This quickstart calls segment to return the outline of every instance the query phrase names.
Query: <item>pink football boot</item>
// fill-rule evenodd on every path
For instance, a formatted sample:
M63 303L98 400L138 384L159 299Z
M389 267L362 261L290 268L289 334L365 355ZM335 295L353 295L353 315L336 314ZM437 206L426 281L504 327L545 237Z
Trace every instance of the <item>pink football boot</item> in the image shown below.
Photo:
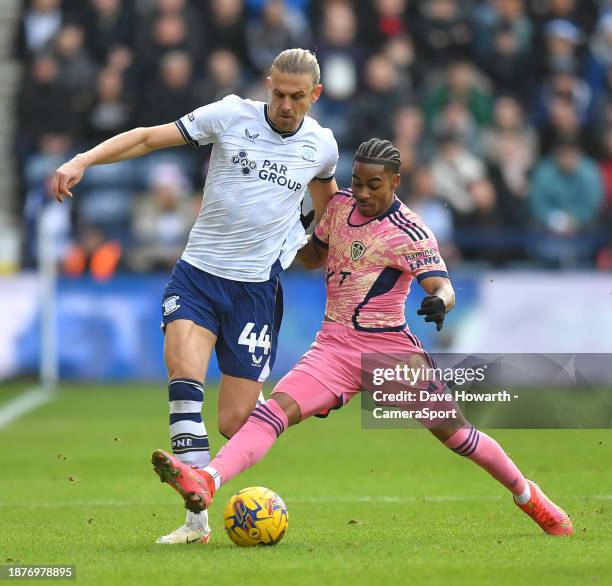
M567 514L550 500L534 482L527 480L531 492L530 499L526 504L522 505L515 503L521 509L537 523L546 533L557 536L570 536L573 532L573 526L571 520Z
M214 495L215 487L213 478L207 473L194 467L190 467L171 454L161 449L153 451L151 460L155 470L162 482L169 484L183 497L186 508L194 513L198 513L208 508Z

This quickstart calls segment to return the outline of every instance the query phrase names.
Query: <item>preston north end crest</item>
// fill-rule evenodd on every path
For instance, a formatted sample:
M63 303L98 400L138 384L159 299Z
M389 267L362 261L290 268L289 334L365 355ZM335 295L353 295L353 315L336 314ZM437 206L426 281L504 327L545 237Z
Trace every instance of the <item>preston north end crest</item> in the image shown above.
M366 248L364 244L359 241L354 241L351 246L351 260L355 261L362 257L365 252Z
M304 144L301 148L301 157L306 161L311 162L315 162L316 153L316 149L310 145Z

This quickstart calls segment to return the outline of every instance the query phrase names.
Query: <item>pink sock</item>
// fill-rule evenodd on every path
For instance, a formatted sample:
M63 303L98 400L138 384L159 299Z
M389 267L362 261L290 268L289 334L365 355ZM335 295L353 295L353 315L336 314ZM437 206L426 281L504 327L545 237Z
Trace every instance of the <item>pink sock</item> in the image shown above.
M225 484L235 476L260 461L270 449L276 440L288 425L287 416L274 399L270 399L256 408L242 427L220 450L209 466L218 472L220 476L220 484Z
M515 495L519 495L523 493L526 487L526 480L513 462L498 443L486 434L472 427L459 429L453 436L444 443L448 447L460 455L467 457L481 466Z

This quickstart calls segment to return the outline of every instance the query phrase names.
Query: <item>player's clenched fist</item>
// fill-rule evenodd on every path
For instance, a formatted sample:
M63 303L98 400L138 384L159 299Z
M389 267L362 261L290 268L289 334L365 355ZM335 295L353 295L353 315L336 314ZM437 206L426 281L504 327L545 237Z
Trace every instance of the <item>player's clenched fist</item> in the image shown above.
M438 295L429 295L423 299L420 309L419 309L416 314L425 316L425 322L436 322L437 331L439 332L442 328L446 312L446 308L443 300Z
M52 191L57 201L61 203L65 196L74 197L70 190L82 179L86 166L75 157L58 168L55 173L52 183Z

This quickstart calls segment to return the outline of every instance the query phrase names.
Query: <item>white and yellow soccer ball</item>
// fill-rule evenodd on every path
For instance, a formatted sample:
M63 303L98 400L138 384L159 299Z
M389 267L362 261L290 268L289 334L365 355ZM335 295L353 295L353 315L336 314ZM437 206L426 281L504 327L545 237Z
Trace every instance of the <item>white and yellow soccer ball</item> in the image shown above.
M241 547L250 547L258 545L277 545L286 533L288 528L288 514L286 506L282 499L274 492L264 487L249 487L241 490L230 498L224 510L224 523L227 534L234 543Z

